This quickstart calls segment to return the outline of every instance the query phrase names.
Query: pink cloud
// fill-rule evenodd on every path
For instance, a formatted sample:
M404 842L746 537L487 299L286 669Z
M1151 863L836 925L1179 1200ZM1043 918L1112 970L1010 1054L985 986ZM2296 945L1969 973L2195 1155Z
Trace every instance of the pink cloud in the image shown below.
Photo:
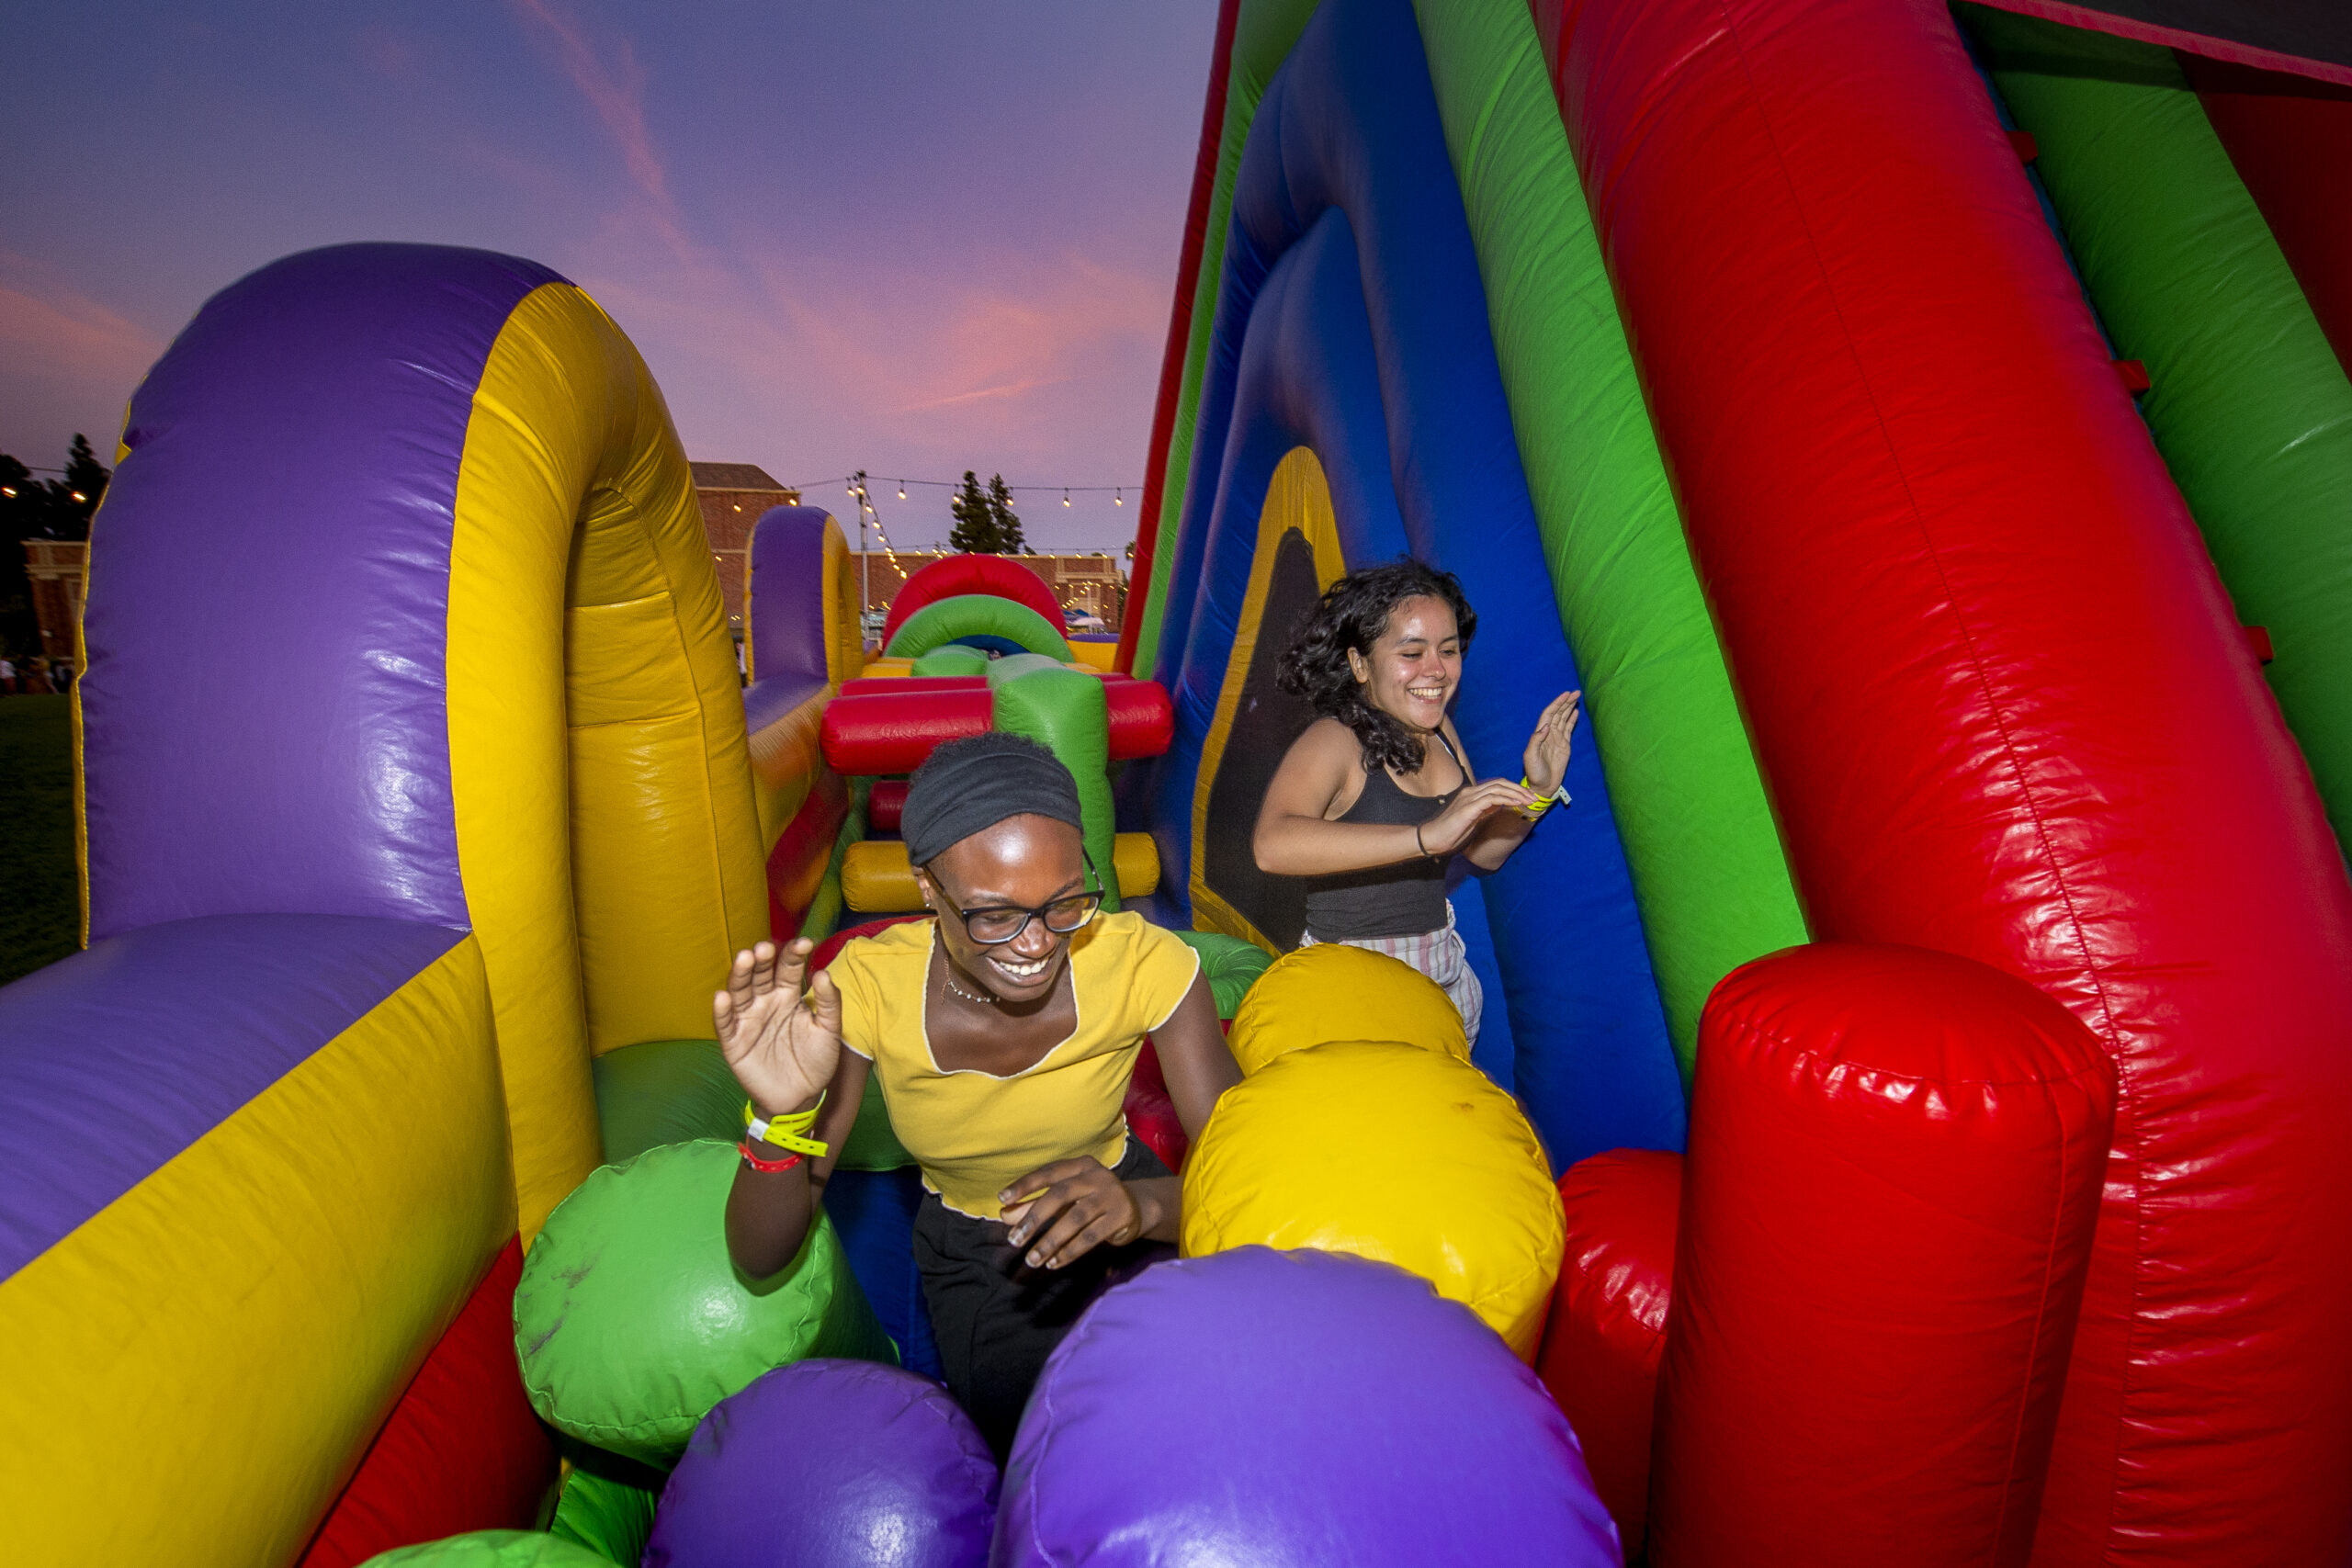
M0 251L0 342L17 367L44 371L74 381L118 384L125 396L164 349L164 339L75 289L21 255Z
M691 250L679 212L667 186L666 168L650 134L645 113L646 74L628 39L614 39L609 62L578 24L548 0L512 0L516 8L554 43L558 61L570 81L589 103L620 152L627 173L652 208L650 221L681 256Z

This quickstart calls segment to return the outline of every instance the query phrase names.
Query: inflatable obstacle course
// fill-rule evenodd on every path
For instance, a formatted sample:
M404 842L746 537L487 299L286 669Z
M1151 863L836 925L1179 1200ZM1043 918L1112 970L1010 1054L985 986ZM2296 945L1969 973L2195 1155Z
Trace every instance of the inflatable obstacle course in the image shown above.
M1885 0L1229 0L1222 7L1125 639L1107 671L1018 562L966 558L908 596L868 660L842 532L819 508L777 509L753 539L747 688L738 689L681 455L634 351L576 288L526 261L424 246L340 246L269 266L210 300L139 389L94 545L79 708L90 951L0 993L0 1337L26 1353L1 1395L0 1487L28 1559L345 1563L398 1545L421 1561L634 1560L650 1534L757 1527L756 1499L663 1517L661 1472L579 1444L545 1532L554 1450L526 1402L512 1298L567 1238L548 1214L694 1155L731 1096L700 1035L726 955L763 932L833 936L892 832L901 773L947 734L1017 727L1053 744L1089 791L1089 849L1116 895L1122 832L1149 840L1152 918L1192 927L1224 1014L1297 931L1299 889L1255 872L1246 825L1301 715L1272 680L1298 614L1346 570L1408 552L1459 574L1482 615L1457 717L1478 773L1506 774L1540 705L1570 685L1589 694L1571 792L1506 868L1452 892L1490 1008L1469 1066L1400 998L1380 1032L1269 989L1242 1042L1254 1070L1189 1153L1147 1051L1128 1118L1193 1188L1201 1252L1114 1291L1063 1347L1003 1480L997 1555L1125 1540L1145 1561L1239 1529L1269 1557L1610 1560L1601 1505L1652 1562L2309 1563L2352 1551L2339 1457L2352 1447L2352 1183L2330 1111L2351 1090L2352 903L2340 829L2341 468L2352 64L2065 7L2069 23ZM804 1325L848 1314L865 1354L919 1359L907 1172L878 1097L826 1207L841 1250ZM709 1408L840 1361L763 1366L837 1340L792 1336L660 1409L662 1454ZM1442 1169L1401 1199L1363 1153L1437 1115ZM910 1526L975 1517L965 1491L907 1487ZM1136 1428L1165 1434L1147 1474L1087 1433ZM778 1493L854 1512L814 1456ZM90 1409L154 1410L135 1454Z

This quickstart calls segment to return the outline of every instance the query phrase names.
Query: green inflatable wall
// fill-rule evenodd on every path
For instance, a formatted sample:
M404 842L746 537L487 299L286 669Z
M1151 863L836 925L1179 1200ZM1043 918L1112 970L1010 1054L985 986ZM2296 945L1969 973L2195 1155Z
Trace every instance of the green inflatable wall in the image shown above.
M2019 126L2036 137L2039 171L2090 296L2122 356L2143 361L2152 384L2140 407L2245 623L2267 627L2278 655L2266 674L2312 771L2340 843L2352 843L2352 389L2279 249L2169 50L1966 6L1959 10Z

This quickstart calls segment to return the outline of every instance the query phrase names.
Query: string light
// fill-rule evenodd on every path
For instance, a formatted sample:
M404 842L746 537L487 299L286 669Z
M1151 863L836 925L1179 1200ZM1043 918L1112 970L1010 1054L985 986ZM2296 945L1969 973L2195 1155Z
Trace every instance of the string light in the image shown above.
M1065 488L1062 499L1062 502L1066 509L1070 508L1072 504L1069 490Z
M1123 491L1114 490L1114 506L1123 506Z
M904 480L900 480L897 491L897 498L901 501L907 500L907 495Z

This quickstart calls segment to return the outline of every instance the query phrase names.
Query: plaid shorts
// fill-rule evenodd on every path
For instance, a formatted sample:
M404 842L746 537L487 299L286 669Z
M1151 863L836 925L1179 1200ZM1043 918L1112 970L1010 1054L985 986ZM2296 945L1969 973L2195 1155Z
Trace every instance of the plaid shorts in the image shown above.
M1379 953L1405 963L1429 977L1445 990L1461 1014L1469 1043L1476 1045L1483 1012L1483 988L1467 962L1465 947L1456 930L1453 904L1447 900L1447 923L1442 930L1399 936L1351 940L1342 943ZM1316 944L1317 939L1309 931L1301 935L1301 947Z

